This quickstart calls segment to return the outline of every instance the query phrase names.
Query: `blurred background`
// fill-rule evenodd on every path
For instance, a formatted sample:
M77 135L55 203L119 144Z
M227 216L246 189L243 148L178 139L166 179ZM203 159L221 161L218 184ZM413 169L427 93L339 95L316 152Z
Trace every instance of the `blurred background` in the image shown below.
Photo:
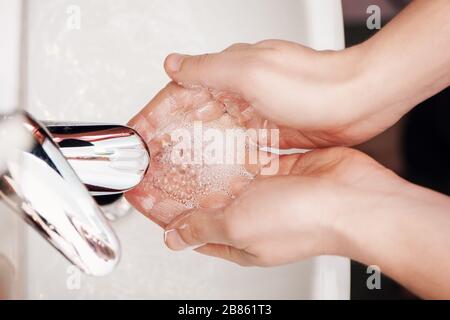
M382 134L357 147L404 178L412 182L437 191L450 195L450 127L447 122L450 115L448 104L450 100L450 91L448 88L442 92L422 103L395 125ZM378 30L369 30L366 25L368 15L366 11L369 5L377 5L381 8L382 27L387 23L411 1L408 0L342 0L345 25L345 32L346 48L355 45L371 37ZM390 279L383 276L381 290L369 290L366 285L367 274L365 266L352 261L351 268L351 299L408 299L415 298L412 294Z

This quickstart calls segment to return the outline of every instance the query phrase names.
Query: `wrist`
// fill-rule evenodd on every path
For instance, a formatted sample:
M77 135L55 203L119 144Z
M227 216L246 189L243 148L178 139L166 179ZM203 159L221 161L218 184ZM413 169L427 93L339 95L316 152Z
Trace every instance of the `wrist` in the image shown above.
M376 264L382 267L387 274L392 274L391 270L401 264L398 260L400 260L400 251L409 250L408 245L414 237L424 236L423 231L426 224L437 217L442 217L447 214L450 204L449 198L436 192L410 183L391 173L391 177L383 183L385 187L377 192L370 192L360 197L356 206L358 210L346 212L341 215L334 227L334 245L331 249L331 254L346 256L368 265Z
M338 107L333 110L333 114L338 117L338 127L343 128L349 138L349 145L361 143L373 137L393 125L419 101L411 100L411 88L404 85L399 74L393 71L393 66L389 65L389 59L377 40L372 39L350 48L331 54L334 66L331 70L342 70L335 90L331 89L329 94L334 100L330 104Z
M341 51L329 51L324 53L327 57L328 61L327 66L328 71L326 77L332 79L334 85L329 87L329 91L327 95L331 97L330 105L334 105L333 115L340 118L333 120L343 127L348 127L365 119L379 107L377 102L379 94L374 91L378 89L371 83L370 74L373 72L372 67L368 60L370 50L369 46L365 44L361 44Z

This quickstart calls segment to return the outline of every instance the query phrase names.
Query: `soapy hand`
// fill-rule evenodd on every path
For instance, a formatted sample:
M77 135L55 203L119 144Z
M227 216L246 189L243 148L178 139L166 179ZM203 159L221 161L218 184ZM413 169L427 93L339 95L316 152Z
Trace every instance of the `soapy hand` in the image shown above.
M254 114L252 108L245 102L236 97L212 92L202 88L187 89L171 82L141 111L128 123L139 132L148 145L151 157L150 168L143 182L136 188L127 194L127 198L138 210L163 227L184 211L195 208L219 208L225 206L233 199L263 170L277 172L276 161L272 161L272 156L265 152L258 150L257 145L272 145L278 142L278 136L273 139L271 134L265 138L256 134L264 132L256 129L276 127ZM256 151L256 157L251 158L251 151ZM234 143L229 150L227 141ZM249 132L255 132L256 135L249 136Z
M331 148L309 152L303 155L292 155L281 157L279 174L272 177L257 177L234 201L224 208L192 210L178 217L166 227L166 243L171 249L179 250L194 246L198 252L232 261L241 265L272 266L295 262L313 256L325 254L341 254L343 249L342 225L348 222L348 212L363 212L369 216L376 211L377 205L390 197L395 188L401 185L400 179L369 157L358 151L346 148Z
M191 123L197 121L220 130L253 127L255 122L271 128L270 122L258 118L245 116L249 106L235 97L230 98L202 88L187 89L171 82L130 122L147 142L152 156L150 169L142 184L127 194L127 198L136 208L165 229L165 242L171 248L177 250L193 245L201 253L227 259L243 265L277 265L320 254L333 254L351 257L364 263L382 265L385 272L403 283L415 286L410 280L425 272L421 263L407 273L400 266L416 260L417 256L406 250L400 256L397 251L389 250L391 242L415 243L426 259L442 255L444 247L435 245L434 238L427 238L416 244L417 226L431 230L441 230L450 228L447 217L448 198L425 189L411 185L360 152L346 148L334 148L312 151L303 155L290 155L277 158L268 157L269 161L228 165L174 165L166 156L174 150L171 134L181 127L192 129ZM270 175L260 175L261 171L274 162L278 164ZM403 233L397 232L396 226L402 226ZM440 239L439 243L446 243L449 239ZM283 135L279 139L288 145ZM390 221L396 222L391 228Z
M358 151L343 146L312 151L302 155L292 155L280 157L278 175L270 177L258 176L237 198L224 208L192 210L178 217L166 227L166 243L171 249L179 250L191 247L200 253L234 262L244 266L275 266L300 261L306 258L323 254L349 257L368 265L378 265L385 274L395 279L414 292L426 297L450 297L448 286L450 278L446 272L450 267L450 261L448 252L450 220L449 216L450 198L407 182L366 155Z
M165 228L165 241L168 247L177 250L193 247L198 252L232 261L242 265L272 266L293 262L316 255L327 254L346 256L366 264L378 264L386 274L394 278L415 292L431 297L446 295L446 285L450 280L431 278L435 286L426 286L412 279L429 278L429 264L416 261L431 261L436 257L448 255L445 244L450 242L447 231L450 227L448 216L449 198L406 182L362 153L348 148L335 148L316 150L309 153L267 158L263 162L228 165L173 165L166 156L175 149L170 136L177 128L191 128L191 122L198 120L212 128L227 129L253 127L258 123L270 128L272 124L256 116L245 116L249 106L235 97L230 98L204 89L185 89L172 82L164 89L130 122L141 134L147 142L152 156L151 168L142 184L127 194L127 199L141 212ZM443 259L435 266L437 276L450 268L449 259ZM261 175L262 170L274 162L278 163L271 175ZM434 233L435 237L416 237L424 230ZM280 141L289 147L289 140L281 134ZM406 250L412 242L415 250ZM392 242L401 247L392 246Z
M165 67L167 73L172 80L186 87L201 86L221 92L233 92L249 102L259 115L277 124L281 130L280 135L291 145L301 148L311 148L335 146L350 146L365 142L393 125L405 114L420 102L445 88L450 83L447 47L441 52L434 53L435 59L433 69L422 60L429 56L426 48L430 44L424 44L420 51L416 49L421 46L410 39L411 34L406 32L402 41L398 40L395 29L396 21L399 25L409 23L404 17L400 17L381 32L365 43L340 51L317 51L292 42L277 40L267 40L252 44L235 44L221 52L194 56L178 54L171 54L166 58ZM413 14L421 13L426 7L444 21L449 19L441 11L450 4L444 2L429 5L426 1L411 5ZM427 24L422 15L425 24L422 28L431 34L440 33L440 24ZM406 51L414 54L405 55Z
M176 54L169 55L165 62L166 72L174 81L186 87L199 86L210 88L219 92L232 92L240 96L251 104L259 115L279 125L282 130L281 135L286 137L290 144L300 148L310 148L343 145L352 145L362 142L383 131L397 121L401 114L377 106L376 92L371 91L372 87L367 87L365 53L363 47L340 52L328 51L317 51L292 42L277 40L266 40L253 44L235 44L221 52L196 56ZM360 93L364 87L364 94Z
M174 132L183 128L192 133L192 124L197 121L206 127L223 130L245 128L278 128L256 115L248 116L251 107L236 96L221 94L200 88L187 89L171 82L138 114L130 122L148 144L151 157L150 169L141 185L127 194L127 199L140 211L166 229L165 238L166 244L176 251L190 246L204 245L196 250L202 253L220 257L245 265L278 265L320 254L332 253L338 248L339 238L338 226L341 214L357 207L361 210L370 210L373 203L380 201L385 194L382 185L394 179L393 174L360 152L345 148L335 148L313 151L303 155L299 154L268 157L256 163L249 163L248 159L242 164L204 164L174 163L172 156L175 149ZM260 173L276 162L274 169L267 176ZM284 145L290 146L285 139ZM193 133L194 139L199 137Z

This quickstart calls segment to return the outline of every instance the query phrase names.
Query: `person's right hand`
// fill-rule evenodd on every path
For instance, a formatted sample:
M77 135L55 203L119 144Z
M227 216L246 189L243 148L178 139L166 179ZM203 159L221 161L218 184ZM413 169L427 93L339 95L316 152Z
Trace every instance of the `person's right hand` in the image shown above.
M282 142L287 139L287 145L302 148L310 148L340 145L352 145L362 142L383 131L397 121L402 115L391 112L384 112L373 106L375 99L369 91L364 91L365 75L361 49L338 52L325 51L319 52L294 43L277 40L268 40L253 44L236 44L219 53L196 56L173 54L168 56L165 62L165 70L173 80L186 87L201 86L209 88L222 99L242 98L250 104L260 116L280 126Z
M170 222L166 229L165 241L168 247L174 250L182 250L188 247L197 247L196 252L228 260L246 266L275 266L295 262L317 255L350 253L348 243L342 239L351 234L341 235L341 231L353 228L359 219L348 219L355 211L359 215L369 217L380 209L378 204L388 201L394 190L403 185L401 180L388 170L366 155L353 149L337 147L311 151L301 155L297 154L279 157L280 166L277 174L272 176L258 176L229 204L220 208L198 208L187 211Z
M345 256L368 265L376 265L386 274L420 296L435 298L450 298L450 256L449 252L450 244L450 197L414 185L402 179L363 153L349 148L335 147L311 151L302 155L280 156L280 170L276 176L258 176L229 204L220 208L196 208L177 217L166 226L165 242L170 249L181 250L190 247L203 254L228 260L246 266L277 266L302 260L309 257L325 254Z

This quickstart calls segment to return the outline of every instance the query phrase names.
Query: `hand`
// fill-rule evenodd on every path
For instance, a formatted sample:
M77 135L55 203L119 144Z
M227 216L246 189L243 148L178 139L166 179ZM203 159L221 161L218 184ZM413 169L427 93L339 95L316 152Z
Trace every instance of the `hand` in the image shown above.
M256 117L244 117L240 114L232 115L229 111L244 108L245 104L217 101L206 89L186 89L174 83L170 83L143 109L130 121L129 125L135 128L147 143L151 157L150 167L142 183L137 187L126 194L127 199L140 211L155 222L164 227L174 218L188 209L194 207L208 208L225 206L245 188L260 171L263 165L267 165L271 158L263 152L258 153L260 157L257 163L246 162L239 164L226 164L222 163L197 165L172 163L171 156L177 143L172 136L176 130L185 129L195 139L202 139L191 131L193 123L201 123L205 128L217 129L221 136L228 130L242 129L246 124L249 128L255 123ZM195 147L185 150L185 154L191 154L194 149L200 149ZM208 144L199 141L202 148ZM223 151L223 142L219 146ZM276 172L276 166L272 171Z
M449 253L450 235L449 197L407 182L359 151L339 147L312 151L302 155L284 156L280 158L280 171L278 176L270 177L259 176L233 201L223 208L193 210L179 216L166 227L165 241L168 247L175 250L180 250L190 246L200 253L228 260L246 266L276 266L323 254L344 256L368 265L378 265L383 273L391 277L415 293L423 297L440 298L450 297Z
M281 136L289 145L301 148L310 148L339 145L353 145L366 140L383 131L397 121L401 115L390 112L385 112L373 104L377 100L366 86L366 68L364 59L365 51L361 48L337 52L319 52L294 43L277 40L269 40L253 44L236 44L219 53L196 56L173 54L167 57L165 64L166 72L173 80L186 87L204 86L211 89L222 97L241 97L251 105L262 118L270 120L282 129Z
M342 253L344 237L340 234L341 225L350 211L369 216L385 198L389 197L392 189L399 185L398 177L361 152L345 148L333 148L313 151L302 155L291 155L280 158L280 174L275 177L258 177L240 196L223 209L199 209L190 211L178 217L166 227L166 243L170 249L179 250L191 246L203 245L195 250L201 253L226 259L242 265L273 266L297 261L316 255Z

